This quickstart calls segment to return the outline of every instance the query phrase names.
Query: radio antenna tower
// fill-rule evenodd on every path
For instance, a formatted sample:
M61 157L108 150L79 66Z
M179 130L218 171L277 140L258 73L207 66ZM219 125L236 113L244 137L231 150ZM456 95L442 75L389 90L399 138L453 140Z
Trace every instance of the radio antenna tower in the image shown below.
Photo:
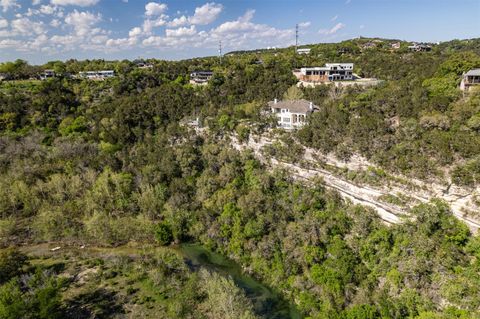
M219 50L218 48L219 56L220 64L222 64L222 42L220 39L219 44Z
M299 41L299 26L300 25L296 24L295 29L295 54L297 53Z

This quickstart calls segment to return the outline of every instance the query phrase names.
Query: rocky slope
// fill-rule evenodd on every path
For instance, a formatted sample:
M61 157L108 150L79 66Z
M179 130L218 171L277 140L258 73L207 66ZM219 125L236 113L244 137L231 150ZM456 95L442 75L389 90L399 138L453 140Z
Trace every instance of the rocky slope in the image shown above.
M407 209L421 203L429 202L433 199L439 199L449 203L454 215L465 222L472 231L477 232L480 227L480 209L478 199L480 195L480 188L472 189L463 188L448 184L443 184L439 182L426 182L397 175L387 175L382 183L369 184L352 180L346 177L347 174L337 172L363 173L376 166L360 156L354 156L347 162L339 160L331 155L324 155L312 149L306 148L302 159L293 162L264 155L264 149L278 140L274 138L263 136L252 136L246 141L241 143L233 136L232 145L239 150L250 150L262 161L273 167L281 167L290 171L295 178L307 181L315 179L322 178L326 187L337 190L342 196L356 203L374 208L386 223L399 223L404 218L408 218ZM399 198L405 199L400 203L394 201Z

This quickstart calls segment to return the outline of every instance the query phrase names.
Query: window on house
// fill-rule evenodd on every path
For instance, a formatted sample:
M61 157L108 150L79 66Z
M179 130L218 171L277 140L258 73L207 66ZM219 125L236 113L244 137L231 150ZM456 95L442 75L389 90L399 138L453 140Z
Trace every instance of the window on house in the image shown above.
M291 119L287 117L284 117L283 120L283 122L288 123L290 123Z
M293 123L297 123L298 119L298 118L297 114L293 114L292 117L292 121Z

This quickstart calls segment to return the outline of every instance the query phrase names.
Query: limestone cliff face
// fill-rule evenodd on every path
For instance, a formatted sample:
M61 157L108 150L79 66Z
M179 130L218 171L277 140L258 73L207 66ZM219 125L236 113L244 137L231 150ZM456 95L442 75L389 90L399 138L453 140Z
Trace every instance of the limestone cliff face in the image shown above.
M263 148L271 144L277 140L264 136L253 136L241 144L234 136L232 140L232 146L239 150L251 150L260 160L269 165L287 169L294 178L307 181L315 179L322 178L326 187L338 191L341 196L353 202L374 208L386 223L399 223L405 218L409 218L408 213L409 208L421 203L425 203L435 199L443 200L449 204L454 215L466 223L473 232L477 232L480 227L480 207L476 198L480 198L480 188L470 189L438 182L427 182L398 175L390 175L385 178L384 182L373 185L366 183L360 183L347 179L344 174L335 173L338 169L351 172L363 172L376 166L358 155L351 157L348 162L339 160L333 156L322 154L312 149L306 148L302 158L293 162L264 155ZM393 198L404 198L401 205L391 200Z

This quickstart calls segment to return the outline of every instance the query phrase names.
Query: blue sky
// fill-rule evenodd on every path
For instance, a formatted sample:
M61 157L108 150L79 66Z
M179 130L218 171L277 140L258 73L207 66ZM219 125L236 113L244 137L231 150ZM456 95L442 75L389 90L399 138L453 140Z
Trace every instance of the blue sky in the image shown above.
M147 58L178 59L217 54L218 43L221 39L225 51L271 47L284 47L294 43L294 27L296 23L300 24L300 43L336 42L359 36L372 36L431 42L480 37L480 0L257 0L173 0L155 1L133 0L0 0L0 62L20 58L36 63L43 63L50 60L75 58L79 59L94 58L117 59L142 57Z

